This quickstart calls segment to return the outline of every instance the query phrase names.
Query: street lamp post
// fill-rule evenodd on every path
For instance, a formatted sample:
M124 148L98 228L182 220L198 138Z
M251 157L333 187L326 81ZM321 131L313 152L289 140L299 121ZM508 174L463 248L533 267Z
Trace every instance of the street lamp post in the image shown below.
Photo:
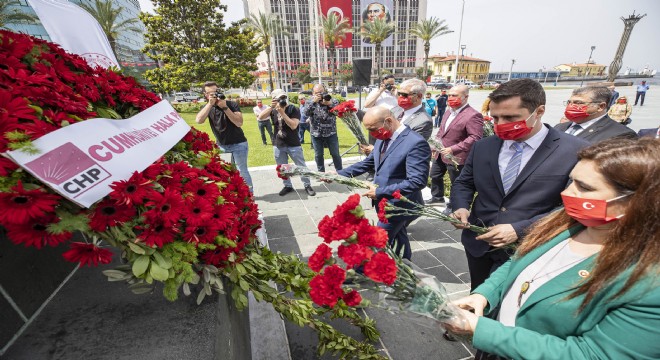
M507 82L511 80L512 72L513 67L515 63L515 59L512 59L511 66L508 78Z
M464 10L465 4L465 0L463 0L462 3L462 8L460 25L459 30L458 47L455 62L453 80L455 82L457 81L458 67L458 61L459 63L458 55L458 51L461 47L461 41L462 29Z
M586 66L587 64L587 69L586 69L581 82L580 87L582 87L587 74L588 73L589 65L590 64L593 52L594 51L596 47L595 46L591 46L591 50Z
M456 74L455 83L459 80L458 78L459 76L459 72L458 74L459 69L458 68L459 64L458 60L458 56L457 55L457 60L456 65L457 69L456 70ZM466 45L462 44L464 45L461 45L461 58L463 61L464 57L464 50L466 49Z

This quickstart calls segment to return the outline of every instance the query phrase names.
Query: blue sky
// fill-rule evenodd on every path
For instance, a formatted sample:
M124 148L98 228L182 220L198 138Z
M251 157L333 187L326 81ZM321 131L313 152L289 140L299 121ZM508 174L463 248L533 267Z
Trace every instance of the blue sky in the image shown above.
M623 23L620 19L634 13L648 14L634 28L624 56L622 71L629 67L639 70L647 66L653 69L660 69L660 46L657 46L660 35L660 0L465 0L465 10L461 43L466 45L465 54L491 61L491 72L508 71L511 64L511 59L517 59L513 71L535 71L543 67L549 69L561 63L587 62L591 46L597 46L592 57L597 63L609 65L613 58L623 31ZM431 53L457 52L462 0L428 0L427 16L445 19L451 30L455 32L434 40L431 44ZM228 10L226 18L229 22L244 18L243 0L227 0ZM152 7L149 0L139 0L143 10L149 11Z

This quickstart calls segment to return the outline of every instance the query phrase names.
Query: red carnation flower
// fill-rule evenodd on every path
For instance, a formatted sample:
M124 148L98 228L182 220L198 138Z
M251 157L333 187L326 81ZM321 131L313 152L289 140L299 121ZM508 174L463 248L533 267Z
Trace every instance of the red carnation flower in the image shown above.
M354 289L349 292L343 295L342 300L349 306L353 306L351 307L357 306L362 302L362 298L360 294L357 290Z
M308 265L313 271L318 272L322 269L326 262L328 260L332 258L332 252L330 247L323 243L321 243L310 257L308 261Z
M388 202L387 198L382 198L378 204L378 218L380 222L386 224L389 222L386 216L386 207Z
M396 279L397 271L396 262L385 253L379 252L372 256L371 260L364 265L364 274L375 282L380 282L388 285L392 285Z
M23 244L27 247L32 246L39 249L46 245L54 247L68 240L73 236L70 232L65 232L58 234L53 234L47 231L48 224L60 222L59 220L55 215L51 214L40 218L32 219L27 223L21 224L5 224L7 231L7 235L14 244Z
M120 225L122 223L130 220L134 218L136 214L135 208L123 206L118 204L115 201L107 199L95 206L95 210L91 217L89 225L92 230L100 232L104 232L107 227Z
M55 207L58 203L60 196L48 193L39 189L31 190L25 190L21 181L18 181L17 185L11 188L11 192L0 192L0 221L3 225L14 224L24 224L32 219L39 218L54 212Z
M396 199L401 199L402 196L400 190L396 190L392 195L393 198Z
M494 119L490 116L485 116L482 118L486 121L491 121Z
M114 199L119 203L125 205L142 205L147 197L153 196L154 190L151 185L152 180L146 178L139 172L135 171L129 179L115 182L109 186L114 190L109 194L110 198Z
M282 172L282 164L278 164L276 167L277 176L281 179L285 180L289 179L289 177L282 175L281 170Z
M374 252L369 248L365 246L358 244L351 244L347 245L343 245L339 246L338 251L338 255L346 264L347 268L353 268L361 265L364 261L368 260L373 256Z
M353 225L346 223L338 222L336 218L332 218L326 215L319 223L318 228L319 232L318 233L319 237L322 237L326 243L338 240L345 240L351 237L354 233L354 229Z
M371 225L368 221L360 224L357 229L357 234L358 244L364 246L380 248L384 248L387 244L388 240L388 235L387 231L380 227Z
M113 253L111 251L101 248L93 244L89 244L78 242L72 242L69 250L61 255L69 262L79 262L81 267L85 265L90 266L97 266L100 264L107 264L111 262Z
M364 213L360 205L360 194L353 194L343 203L338 206L333 212L333 216L338 224L356 224L360 222L364 216Z
M316 275L310 282L310 296L313 302L321 306L326 306L333 307L343 295L343 291L341 286L345 279L345 271L340 267L336 265L325 267L323 274Z
M339 286L345 281L346 277L346 271L337 264L326 267L324 271L324 275L329 283Z

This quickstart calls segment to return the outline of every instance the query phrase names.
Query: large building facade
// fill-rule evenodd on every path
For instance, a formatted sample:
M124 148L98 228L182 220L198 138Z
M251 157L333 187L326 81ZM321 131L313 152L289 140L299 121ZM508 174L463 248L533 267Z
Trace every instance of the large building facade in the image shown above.
M455 80L453 77L456 64L456 55L434 55L429 57L428 66L432 71L433 75L442 77L445 81L454 82L457 80L469 80L475 83L480 83L487 80L490 68L490 61L468 56L458 56L458 66Z
M143 30L139 33L127 31L121 32L117 40L117 59L123 67L142 66L153 65L155 63L140 51L144 46L143 33L146 31L141 21L135 26ZM24 33L50 41L51 40L43 26L39 23L18 23L16 24L8 24L8 28L13 31ZM112 0L115 7L122 7L123 11L119 16L118 22L133 18L137 19L141 10L138 0ZM19 0L17 7L19 11L31 14L36 15L34 11L26 0ZM83 3L94 7L95 0L69 0L74 3L79 4Z
M297 82L294 75L301 65L309 65L315 78L319 77L318 71L320 67L322 81L327 83L330 79L329 63L331 56L319 41L319 36L315 33L318 9L320 5L318 0L244 0L245 17L260 13L273 13L278 15L290 29L291 36L277 36L273 42L271 53L271 62L273 66L273 75L277 87L290 88ZM423 66L424 55L422 41L409 35L408 31L415 23L426 18L427 0L390 0L381 2L386 4L389 18L394 22L396 29L391 38L382 49L381 68L401 79L415 77L415 68ZM367 5L379 1L352 0L353 36L352 47L336 49L337 65L352 63L353 58L369 58L375 60L374 45L365 44L360 34L360 19ZM267 82L267 59L263 52L257 60L262 75L259 79L261 87ZM371 81L376 81L375 71L376 67L374 63Z

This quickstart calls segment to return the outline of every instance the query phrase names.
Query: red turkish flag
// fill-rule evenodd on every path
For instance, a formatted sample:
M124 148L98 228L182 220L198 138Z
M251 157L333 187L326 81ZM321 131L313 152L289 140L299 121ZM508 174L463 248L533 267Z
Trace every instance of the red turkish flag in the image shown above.
M320 6L321 12L323 16L327 16L333 12L334 12L340 21L343 19L347 19L349 27L352 29L353 25L352 14L352 0L320 0ZM352 48L352 33L347 33L345 37L342 41L334 43L336 48Z

